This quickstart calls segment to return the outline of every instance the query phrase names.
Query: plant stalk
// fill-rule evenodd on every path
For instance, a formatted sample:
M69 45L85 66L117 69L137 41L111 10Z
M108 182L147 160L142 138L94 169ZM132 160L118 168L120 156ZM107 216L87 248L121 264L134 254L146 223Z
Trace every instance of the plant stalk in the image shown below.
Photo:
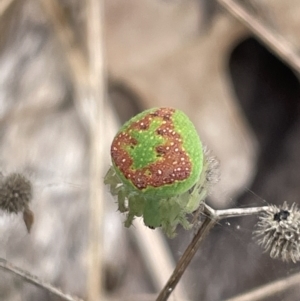
M257 214L267 210L268 206L261 207L243 208L237 208L221 210L215 210L208 206L209 205L204 204L204 210L201 212L206 216L198 231L180 259L177 264L172 274L167 283L161 291L156 301L166 301L169 297L175 288L192 259L206 236L219 220L226 218L237 217L241 216Z
M164 288L162 290L156 300L157 301L164 301L168 299L171 293L172 293L187 267L204 239L209 232L212 227L217 223L218 219L217 215L215 215L215 211L209 207L205 205L204 213L206 213L206 216L198 231L194 237L192 241L188 246L184 253L177 264L175 269Z

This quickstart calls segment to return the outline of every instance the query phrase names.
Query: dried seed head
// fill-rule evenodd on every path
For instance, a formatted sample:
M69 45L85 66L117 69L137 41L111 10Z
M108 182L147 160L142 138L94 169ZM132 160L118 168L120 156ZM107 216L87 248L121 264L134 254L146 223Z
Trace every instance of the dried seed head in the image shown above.
M259 221L256 226L256 230L254 232L254 236L260 246L261 245L266 251L270 251L271 258L278 258L287 262L292 261L295 263L300 260L300 212L295 202L290 209L286 202L282 206L278 207L273 205L269 206L268 210L262 213L259 217Z
M22 175L18 173L13 173L3 178L2 182L0 186L0 209L9 213L17 213L22 212L29 208L29 203L32 197L32 187L30 182L27 178Z

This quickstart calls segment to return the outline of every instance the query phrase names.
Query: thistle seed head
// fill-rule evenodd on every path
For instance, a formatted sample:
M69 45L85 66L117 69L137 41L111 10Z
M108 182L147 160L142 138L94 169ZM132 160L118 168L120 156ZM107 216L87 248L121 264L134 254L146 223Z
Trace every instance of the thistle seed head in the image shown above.
M287 262L291 261L295 263L300 260L300 212L295 202L290 208L285 201L284 204L278 207L273 205L270 205L268 210L260 214L258 223L254 232L254 237L257 241L257 243L263 247L267 253L269 250L271 258L277 258Z
M32 197L32 187L30 181L24 176L19 173L13 173L5 177L4 176L0 185L0 209L9 213L17 213L22 212L29 208L29 203Z

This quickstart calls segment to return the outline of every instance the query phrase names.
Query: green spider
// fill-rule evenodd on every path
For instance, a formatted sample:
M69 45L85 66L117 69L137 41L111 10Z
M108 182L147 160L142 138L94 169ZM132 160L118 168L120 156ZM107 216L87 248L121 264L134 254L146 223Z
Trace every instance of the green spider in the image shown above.
M162 107L147 110L137 115L124 124L115 136L111 146L112 165L105 177L105 184L110 185L110 193L118 198L118 209L127 215L125 226L130 227L135 217L142 217L146 226L153 228L161 227L169 237L174 237L176 227L179 223L186 229L190 229L191 225L188 220L188 215L197 209L207 195L210 185L206 185L210 179L209 161L205 155L205 151L194 126L187 116L182 112L172 108Z

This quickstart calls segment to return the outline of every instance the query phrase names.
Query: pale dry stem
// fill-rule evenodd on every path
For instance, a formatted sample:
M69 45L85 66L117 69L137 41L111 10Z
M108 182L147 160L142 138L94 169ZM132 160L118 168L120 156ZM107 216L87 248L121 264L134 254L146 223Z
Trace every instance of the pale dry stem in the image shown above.
M36 276L33 275L26 271L19 268L18 268L6 260L2 258L0 258L0 268L14 275L19 277L28 282L40 288L49 292L50 293L59 297L63 300L70 301L84 301L81 299L64 293L59 289L57 288L48 283L41 280Z

